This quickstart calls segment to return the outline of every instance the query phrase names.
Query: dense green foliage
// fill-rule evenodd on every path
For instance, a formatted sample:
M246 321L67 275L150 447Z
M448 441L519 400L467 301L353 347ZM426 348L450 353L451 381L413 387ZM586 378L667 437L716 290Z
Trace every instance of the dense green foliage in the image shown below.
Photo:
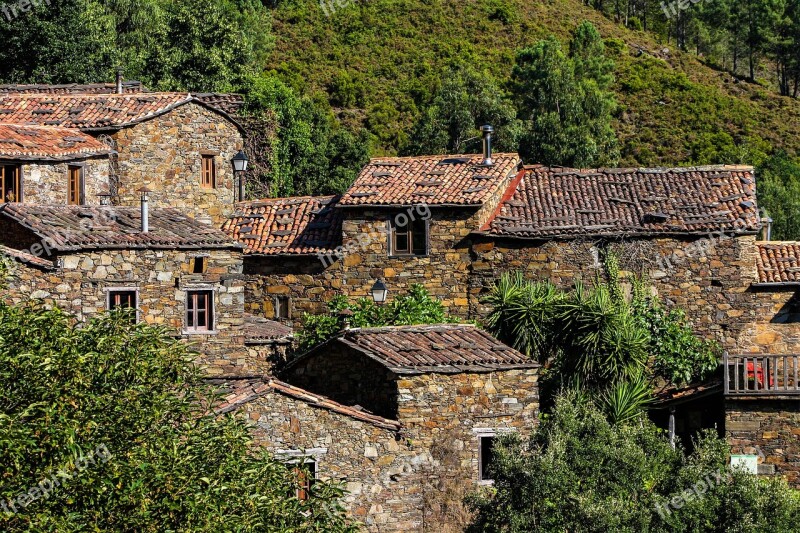
M362 298L351 304L344 295L335 296L328 304L329 313L316 315L304 314L302 330L299 335L301 352L331 338L343 328L345 318L351 326L357 328L425 324L439 324L455 321L446 312L439 299L432 297L422 285L412 285L406 295L400 295L385 304L376 304L372 299ZM342 310L353 314L342 315Z
M618 159L617 139L611 125L612 114L618 106L610 89L613 78L614 63L605 56L604 45L595 27L584 21L575 31L568 54L564 53L560 43L555 37L551 37L517 53L512 79L520 117L525 119L526 127L519 146L519 152L525 161L579 168L589 168L615 165Z
M324 482L315 486L310 499L304 503L293 496L297 481L288 468L266 454L253 452L249 430L244 422L230 416L217 417L207 408L214 399L183 343L171 338L164 329L141 324L131 326L129 317L118 314L101 316L80 326L60 311L25 307L16 308L0 303L0 469L0 530L10 532L136 531L143 532L351 531L337 502L341 490Z
M728 446L725 441L709 434L699 438L691 455L671 447L663 432L643 417L630 424L610 424L599 410L581 396L569 395L558 399L551 415L546 415L528 440L511 435L495 448L495 460L491 469L493 489L474 496L470 501L478 514L469 531L514 533L579 531L584 532L757 532L766 533L795 531L800 517L800 497L779 478L761 479L740 470L731 471L727 465ZM667 507L676 498L678 504Z

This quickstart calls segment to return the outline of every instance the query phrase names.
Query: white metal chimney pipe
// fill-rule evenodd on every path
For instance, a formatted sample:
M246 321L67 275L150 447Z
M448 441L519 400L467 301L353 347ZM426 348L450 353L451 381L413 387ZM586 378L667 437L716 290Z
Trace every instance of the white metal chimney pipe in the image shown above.
M485 125L480 128L482 135L483 156L482 165L487 166L493 166L492 151L492 135L495 131L491 125Z
M148 188L144 187L138 190L141 194L141 230L143 234L149 232L149 193L151 192Z

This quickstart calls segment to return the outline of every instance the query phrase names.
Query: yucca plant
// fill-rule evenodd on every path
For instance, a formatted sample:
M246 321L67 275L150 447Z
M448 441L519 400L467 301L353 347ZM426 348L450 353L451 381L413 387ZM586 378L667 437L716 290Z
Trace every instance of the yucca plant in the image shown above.
M653 400L653 387L642 372L628 379L615 382L600 396L600 404L609 421L613 424L625 424L638 420Z

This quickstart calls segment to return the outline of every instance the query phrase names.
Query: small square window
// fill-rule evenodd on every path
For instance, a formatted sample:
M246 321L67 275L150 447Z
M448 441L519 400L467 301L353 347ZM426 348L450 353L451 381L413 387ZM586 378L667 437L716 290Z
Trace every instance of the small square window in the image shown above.
M311 490L316 481L317 473L317 465L316 461L307 461L303 463L295 465L292 469L297 482L297 487L295 493L298 500L302 501L306 501L310 498Z
M290 297L286 296L276 296L274 304L274 318L279 319L290 319L291 317L290 307L291 301Z
M483 435L479 437L479 480L482 482L491 482L492 480L489 474L490 463L494 460L494 448L496 436L492 435Z
M404 255L423 256L427 255L428 239L428 225L426 220L420 219L411 220L407 214L401 213L390 222L391 226L391 255Z
M134 290L108 290L108 298L107 307L109 311L122 308L123 309L131 309L132 320L135 324L136 320L136 311L138 304L137 292Z
M216 188L216 167L215 156L205 154L201 156L201 185L205 188Z
M213 331L214 322L213 311L213 291L207 290L193 290L187 291L186 310L186 330L190 332L204 332Z
M192 273L197 274L202 274L206 272L206 258L202 256L198 256L193 259L192 269Z

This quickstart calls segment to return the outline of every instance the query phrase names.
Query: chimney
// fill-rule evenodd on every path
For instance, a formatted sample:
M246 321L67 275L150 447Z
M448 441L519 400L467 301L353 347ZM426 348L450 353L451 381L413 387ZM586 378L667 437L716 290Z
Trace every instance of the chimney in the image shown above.
M771 241L772 225L773 219L767 216L761 218L762 228L763 233L762 234L764 241Z
M123 70L122 68L118 68L116 74L116 94L122 94L124 93L123 84Z
M492 146L491 148L492 135L495 131L491 125L485 125L480 128L482 135L483 156L482 165L487 166L493 166L492 153Z
M136 191L141 193L141 229L142 233L147 233L149 230L149 193L151 192L147 187L143 187Z

